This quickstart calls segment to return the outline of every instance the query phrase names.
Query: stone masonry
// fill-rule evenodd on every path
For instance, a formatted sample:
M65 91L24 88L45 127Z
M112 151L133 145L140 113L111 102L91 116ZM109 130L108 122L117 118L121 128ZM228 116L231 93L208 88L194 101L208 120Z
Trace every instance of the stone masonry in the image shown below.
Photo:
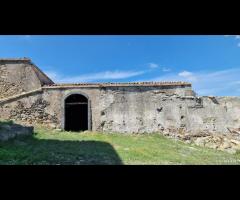
M38 68L28 59L25 58L21 59L0 59L0 119L11 119L24 124L41 124L53 128L64 129L65 117L65 100L69 95L76 94L80 94L84 96L88 99L88 130L98 131L126 133L145 133L164 132L165 134L172 132L194 134L201 132L210 132L216 134L228 134L232 130L236 130L240 128L240 97L218 97L202 96L198 97L192 89L190 83L182 82L152 82L130 83L90 83L68 84L55 84Z

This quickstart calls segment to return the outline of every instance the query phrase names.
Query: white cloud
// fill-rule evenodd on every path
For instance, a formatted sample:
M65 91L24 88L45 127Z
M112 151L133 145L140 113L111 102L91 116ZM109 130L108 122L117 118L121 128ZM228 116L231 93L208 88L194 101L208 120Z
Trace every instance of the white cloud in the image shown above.
M166 67L163 67L161 68L163 72L167 72L171 71L171 69Z
M29 35L22 35L18 37L22 40L29 41L33 38Z
M196 81L197 79L197 77L191 72L187 71L183 71L179 73L178 76L183 77L187 80L190 81Z
M197 93L199 95L206 95L227 96L240 96L240 92L239 89L240 85L239 76L240 72L240 68L233 68L231 69L222 70L216 71L197 71L193 72L189 71L186 70L178 73L170 73L150 79L146 80L138 80L141 81L184 81L192 83L193 88Z
M52 71L47 71L45 72L54 82L59 83L69 83L88 82L96 81L109 80L117 80L124 79L141 75L147 72L145 71L120 71L116 70L114 71L106 71L97 73L85 74L77 76L65 76L56 72Z
M236 39L240 39L240 35L223 35L226 37L234 37Z
M237 40L240 40L240 35L225 35L225 37L233 37ZM240 47L240 43L238 43L237 46Z
M155 63L150 63L148 64L149 68L151 68L152 69L160 67L159 66L159 65Z
M171 69L167 67L159 66L160 65L155 63L151 62L153 63L148 63L148 67L151 69L153 69L160 68L163 72L167 72L171 71Z
M192 73L187 71L182 71L184 72L180 72L178 75L183 77L187 77L192 76Z
M57 80L60 76L59 74L53 71L45 71L45 73L49 78L53 80Z

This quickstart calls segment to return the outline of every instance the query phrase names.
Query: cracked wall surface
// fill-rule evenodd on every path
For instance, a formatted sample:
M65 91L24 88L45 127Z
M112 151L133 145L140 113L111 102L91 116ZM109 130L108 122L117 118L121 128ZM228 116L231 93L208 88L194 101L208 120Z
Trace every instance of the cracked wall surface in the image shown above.
M0 105L0 118L19 120L30 124L39 123L55 128L64 128L64 98L70 94L78 93L88 96L90 107L91 129L98 131L128 133L143 133L164 132L173 131L194 133L204 131L219 133L224 133L228 132L228 128L240 128L240 97L204 97L186 96L185 93L189 88L170 88L166 89L159 87L103 87L99 88L45 89L42 93L31 95L15 100Z
M107 91L111 94L105 94L111 97L106 101L103 96L101 100L104 106L100 120L101 122L98 128L103 131L114 131L126 133L132 132L139 133L148 132L146 133L165 131L175 131L180 132L182 131L196 133L196 132L207 131L211 132L224 133L228 132L228 128L240 128L240 98L236 97L215 97L214 100L209 97L187 97L161 92L157 90L147 90L143 92L131 92L127 91L117 92Z
M71 94L82 94L88 98L89 107L89 130L98 131L128 133L178 132L184 132L195 133L203 131L218 133L227 133L229 129L236 129L240 128L240 97L197 97L191 87L191 84L164 84L154 85L144 83L140 84L136 83L123 85L117 83L109 84L101 84L97 85L89 84L76 85L72 84L63 86L55 84L45 75L28 59L0 59L0 119L10 119L21 122L24 124L42 124L52 128L59 128L64 129L65 118L64 109L64 99Z

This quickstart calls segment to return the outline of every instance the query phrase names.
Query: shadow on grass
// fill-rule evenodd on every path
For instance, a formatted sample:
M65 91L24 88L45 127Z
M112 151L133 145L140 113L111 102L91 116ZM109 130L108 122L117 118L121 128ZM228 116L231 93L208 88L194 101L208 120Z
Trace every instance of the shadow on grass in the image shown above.
M7 120L3 121L0 121L0 125L6 125L7 124L8 125L12 125L13 123L13 121L11 120Z
M0 128L3 126L8 125L12 125L13 123L13 121L9 120L2 121L1 119L0 124Z
M122 161L115 150L112 145L106 142L94 141L78 141L43 139L38 139L33 136L19 136L16 138L10 140L6 142L0 142L0 164L31 164L62 165L119 165L123 164Z

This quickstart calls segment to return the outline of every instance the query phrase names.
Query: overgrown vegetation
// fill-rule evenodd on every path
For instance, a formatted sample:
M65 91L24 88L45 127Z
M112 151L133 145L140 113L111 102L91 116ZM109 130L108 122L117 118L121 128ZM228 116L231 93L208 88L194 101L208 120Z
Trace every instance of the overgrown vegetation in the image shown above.
M240 164L240 153L233 154L200 147L183 143L183 142L171 140L164 137L159 134L147 135L134 135L112 134L92 132L83 132L79 133L71 132L64 132L49 130L42 128L36 128L33 137L19 137L6 142L0 142L0 164L85 164Z

